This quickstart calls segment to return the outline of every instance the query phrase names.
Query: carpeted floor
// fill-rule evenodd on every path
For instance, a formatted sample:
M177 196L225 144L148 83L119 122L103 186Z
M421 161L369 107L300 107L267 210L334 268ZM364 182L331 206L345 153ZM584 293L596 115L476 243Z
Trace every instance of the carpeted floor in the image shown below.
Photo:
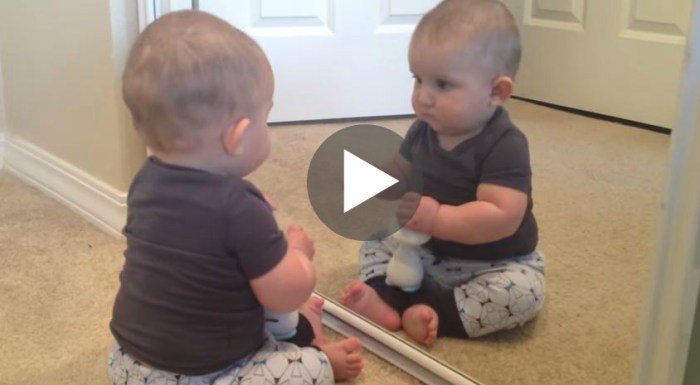
M669 141L667 135L586 118L514 100L509 105L510 113L530 139L534 178L535 212L541 228L540 247L548 257L547 274L548 296L544 310L537 319L522 329L472 341L440 340L429 352L486 384L631 384L639 347L641 323L665 182ZM121 262L122 242L108 237L73 213L5 172L0 175L0 384L106 384L106 354L111 341L107 326ZM306 168L315 148L332 132L353 123L277 126L272 129L273 153L268 162L251 176L258 186L277 201L280 226L300 222L316 239L319 291L336 298L344 285L356 276L358 243L340 238L325 228L312 212L306 194ZM368 367L355 384L412 384L416 381L368 353ZM377 120L372 122L404 133L411 120Z

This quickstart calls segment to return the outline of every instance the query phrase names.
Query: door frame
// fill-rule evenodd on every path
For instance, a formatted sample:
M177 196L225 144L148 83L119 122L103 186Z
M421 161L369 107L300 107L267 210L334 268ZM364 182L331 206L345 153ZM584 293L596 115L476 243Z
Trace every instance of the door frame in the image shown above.
M639 361L635 375L635 385L682 385L684 378L695 314L700 284L700 112L697 108L700 104L700 0L694 0L690 32L686 49L687 57L677 123L672 135L671 158L663 218L658 234L658 242L650 287ZM326 299L323 318L326 326L344 335L359 337L369 350L426 383L438 383L475 385L479 383L411 345L380 329L363 318L333 303L332 299L316 294ZM173 10L198 8L198 0L138 0L139 24L141 30L158 15Z

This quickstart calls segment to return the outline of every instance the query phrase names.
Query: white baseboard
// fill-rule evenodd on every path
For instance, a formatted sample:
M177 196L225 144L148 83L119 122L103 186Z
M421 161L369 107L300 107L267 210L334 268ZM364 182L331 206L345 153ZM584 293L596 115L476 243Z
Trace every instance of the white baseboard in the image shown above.
M6 135L4 139L4 168L8 171L41 190L88 220L102 230L117 238L121 238L121 231L126 221L126 199L127 193L119 191L70 164L48 153L42 149L16 136Z

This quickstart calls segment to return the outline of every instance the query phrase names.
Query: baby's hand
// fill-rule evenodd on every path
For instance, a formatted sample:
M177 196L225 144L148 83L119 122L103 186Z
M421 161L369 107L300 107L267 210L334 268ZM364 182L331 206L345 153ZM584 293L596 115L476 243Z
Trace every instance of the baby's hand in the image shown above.
M288 244L288 248L292 249L296 249L301 251L312 261L315 253L314 242L304 231L300 225L296 224L291 224L288 228L286 235Z
M432 235L434 221L440 205L435 199L427 196L423 196L414 192L409 192L403 196L402 200L399 205L397 216L400 224L411 230L425 234Z

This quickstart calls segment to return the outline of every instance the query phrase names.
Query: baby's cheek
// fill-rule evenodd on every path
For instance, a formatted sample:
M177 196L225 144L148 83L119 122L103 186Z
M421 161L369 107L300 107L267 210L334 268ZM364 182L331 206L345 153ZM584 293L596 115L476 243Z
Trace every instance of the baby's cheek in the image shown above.
M414 111L415 112L417 112L417 105L418 105L417 101L417 97L415 93L416 92L414 92L411 98L411 104Z

